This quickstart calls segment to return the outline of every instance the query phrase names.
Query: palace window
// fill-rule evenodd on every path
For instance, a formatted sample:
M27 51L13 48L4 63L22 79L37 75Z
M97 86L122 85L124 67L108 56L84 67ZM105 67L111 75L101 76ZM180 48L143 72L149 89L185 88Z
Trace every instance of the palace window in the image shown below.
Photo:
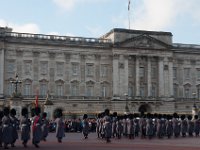
M48 62L44 62L46 61L40 63L40 71L42 75L47 75L48 71Z
M79 88L78 84L72 84L71 89L71 96L79 96Z
M200 68L199 68L196 70L197 74L197 80L200 80Z
M24 74L27 75L31 75L32 68L32 64L31 61L25 61L24 64Z
M134 67L133 66L129 66L129 70L128 71L129 77L134 77Z
M101 65L101 77L107 77L108 73L108 66L106 65Z
M179 97L178 96L178 85L174 84L173 87L173 93L175 98Z
M173 78L176 79L177 77L177 68L175 66L173 69Z
M25 96L29 96L33 94L31 92L32 90L31 85L32 87L31 82L30 80L26 80L23 86L23 93Z
M43 96L44 98L46 96L47 92L47 83L43 82L41 83L40 84L40 91L39 95Z
M87 90L86 93L87 91L86 96L93 96L94 94L94 87L92 86L87 86Z
M14 61L9 61L7 67L7 73L14 73L15 71L15 65Z
M141 86L140 89L140 96L143 97L145 96L145 88Z
M134 87L130 86L128 88L128 96L130 97L134 96L133 92L134 94L133 89L133 88Z
M107 97L107 87L104 85L102 85L101 90L101 97Z
M63 84L59 83L58 85L57 83L56 90L56 95L59 96L63 96Z
M57 65L57 75L59 76L63 76L64 72L64 63L59 62L55 65Z
M140 67L139 70L139 74L140 78L144 78L145 76L145 72L144 67Z
M7 93L8 95L12 95L15 89L15 85L11 83L8 83L7 88Z
M156 85L153 84L152 87L151 91L151 95L152 97L156 97L157 95L156 89Z
M86 76L93 76L94 72L94 65L92 64L86 64Z
M185 98L191 98L191 94L190 85L189 86L188 84L184 86L184 94Z
M190 68L184 68L184 77L185 79L189 79L190 77Z
M156 67L152 67L151 70L151 77L152 79L156 79L157 74L156 70L157 71Z
M79 65L78 63L72 63L72 75L78 75Z

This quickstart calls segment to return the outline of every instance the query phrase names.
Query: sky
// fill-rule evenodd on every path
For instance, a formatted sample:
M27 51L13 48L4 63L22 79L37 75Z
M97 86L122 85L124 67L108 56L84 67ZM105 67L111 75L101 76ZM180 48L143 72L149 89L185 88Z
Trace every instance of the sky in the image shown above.
M129 17L130 19L130 29L143 30L172 32L173 36L173 43L197 44L200 45L200 0L130 0L130 9L128 9L129 0L0 0L0 26L3 27L7 26L13 28L14 33L15 32L60 35L66 36L89 37L97 38L105 34L114 28L129 28Z

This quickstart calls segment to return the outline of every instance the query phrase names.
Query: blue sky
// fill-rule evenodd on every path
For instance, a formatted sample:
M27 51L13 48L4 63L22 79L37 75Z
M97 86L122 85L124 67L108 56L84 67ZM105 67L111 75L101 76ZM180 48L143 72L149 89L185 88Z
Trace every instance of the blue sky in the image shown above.
M45 34L52 34L87 37L98 37L108 32L114 28L128 28L128 0L1 0L0 11L0 26L8 26L13 28L13 31L20 32L38 33ZM131 0L130 11L130 21L131 29L165 31L172 32L173 36L173 43L200 44L200 0Z

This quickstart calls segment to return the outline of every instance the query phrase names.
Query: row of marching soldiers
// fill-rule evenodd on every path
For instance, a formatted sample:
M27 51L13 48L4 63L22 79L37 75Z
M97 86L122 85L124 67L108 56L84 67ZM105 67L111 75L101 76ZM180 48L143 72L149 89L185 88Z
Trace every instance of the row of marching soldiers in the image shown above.
M109 143L111 137L120 139L123 136L130 138L128 139L133 139L136 137L147 138L151 139L156 137L159 138L163 138L165 137L170 138L174 136L176 138L180 136L184 137L189 136L199 136L200 130L200 120L196 114L193 119L191 115L180 115L180 117L177 113L171 114L173 115L157 114L152 114L148 113L148 114L141 113L140 115L138 114L130 114L122 116L117 115L117 112L115 112L111 115L108 116L111 118L105 117L109 114L101 113L98 115L97 124L97 132L98 138L105 138ZM110 130L109 136L107 136L106 126L109 126Z
M46 118L47 114L44 112L41 117L40 114L40 109L39 107L35 107L33 116L29 120L28 115L28 109L26 108L22 108L20 121L17 117L16 119L16 111L15 109L11 109L11 110L7 107L5 107L3 111L0 111L0 147L4 147L4 149L8 149L8 146L11 145L11 147L15 147L15 143L16 141L19 137L18 133L18 129L20 126L22 146L27 147L28 140L29 141L32 137L32 144L37 148L39 148L39 144L41 140L46 141L46 137L48 136L48 121ZM57 125L56 130L56 136L58 140L58 142L62 142L61 141L64 136L64 124L62 120L62 112L63 111L59 110L57 112L55 121Z

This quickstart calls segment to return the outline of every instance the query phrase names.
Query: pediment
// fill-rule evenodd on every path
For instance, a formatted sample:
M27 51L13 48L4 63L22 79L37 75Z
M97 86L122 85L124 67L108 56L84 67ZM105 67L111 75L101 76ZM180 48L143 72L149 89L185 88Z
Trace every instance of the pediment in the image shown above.
M143 48L161 49L166 49L170 47L171 47L171 46L155 38L148 35L142 34L144 35L138 35L140 36L129 38L131 39L127 39L124 41L119 43L121 47L128 47Z

